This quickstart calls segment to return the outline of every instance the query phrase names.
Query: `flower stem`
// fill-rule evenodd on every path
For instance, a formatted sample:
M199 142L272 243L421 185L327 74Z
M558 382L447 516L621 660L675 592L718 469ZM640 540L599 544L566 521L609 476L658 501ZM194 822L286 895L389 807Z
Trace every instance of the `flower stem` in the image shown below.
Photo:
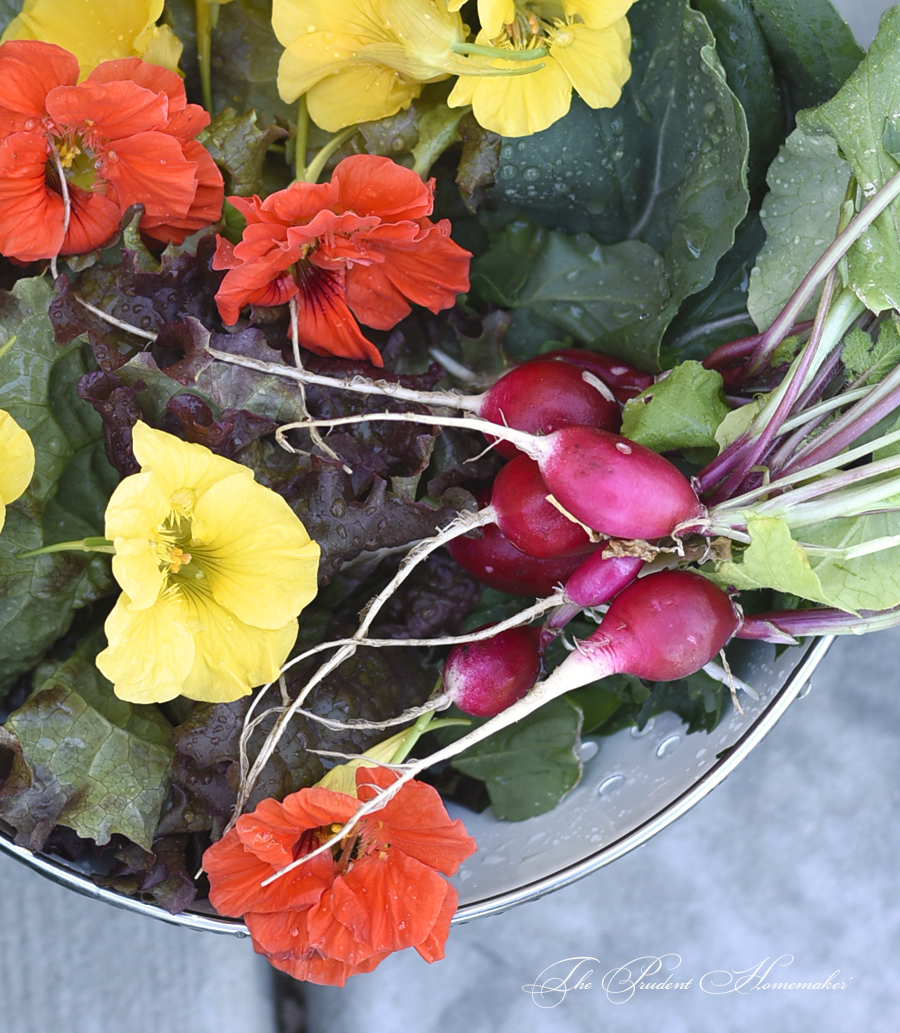
M210 10L211 4L206 0L195 0L195 18L197 45L197 58L204 106L208 112L212 113L211 73L211 31Z
M113 542L103 537L91 537L81 540L70 541L52 544L35 550L17 554L18 559L30 558L42 555L66 551L73 551L94 552L110 554L115 554L116 550Z
M308 137L309 119L306 95L302 94L299 99L297 110L297 125L294 146L295 181L306 181L306 156Z
M302 180L309 183L317 183L320 176L328 160L335 152L357 132L357 126L353 125L346 128L336 134L322 147L313 160L306 168ZM297 179L301 179L298 174Z
M464 718L450 718L434 719L435 710L431 710L419 717L413 726L409 729L397 748L389 764L399 764L405 761L409 754L423 734L427 731L432 731L440 727L446 727L456 725L471 725L471 720Z

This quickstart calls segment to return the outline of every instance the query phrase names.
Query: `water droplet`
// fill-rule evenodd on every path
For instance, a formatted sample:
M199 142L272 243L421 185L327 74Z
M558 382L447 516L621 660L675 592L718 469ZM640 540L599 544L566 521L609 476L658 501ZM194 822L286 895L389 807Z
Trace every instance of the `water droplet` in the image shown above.
M577 269L573 269L568 272L564 275L564 280L567 282L572 283L576 281L580 278L581 274L581 270Z
M655 723L655 718L650 718L641 730L634 726L631 729L631 735L635 738L643 737L651 731Z
M657 757L663 757L674 751L681 742L681 736L677 734L672 734L660 742L655 751Z
M804 698L809 695L812 688L812 682L808 681L799 691L796 698L800 699Z
M534 166L529 166L523 169L522 175L524 179L530 182L533 182L539 179L541 174L540 169Z
M582 761L586 762L593 758L599 751L599 746L594 740L587 740L582 742L580 752Z
M516 177L517 173L517 167L513 165L503 165L499 171L499 177L502 179L508 180Z
M622 786L625 782L625 777L621 774L614 774L602 781L597 790L599 796L609 796L616 790Z

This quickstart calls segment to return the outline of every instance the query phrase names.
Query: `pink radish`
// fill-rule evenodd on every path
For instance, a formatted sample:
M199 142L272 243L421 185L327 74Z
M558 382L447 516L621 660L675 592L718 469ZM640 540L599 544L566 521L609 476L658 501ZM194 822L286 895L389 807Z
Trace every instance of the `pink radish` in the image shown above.
M670 462L656 453L619 435L593 428L567 427L541 438L534 438L527 450L537 460L542 477L560 504L577 519L593 529L611 537L631 539L654 539L670 535L680 523L703 515L704 509L686 477Z
M443 688L452 701L465 713L480 717L492 717L522 697L533 686L541 671L541 631L535 627L519 627L505 630L490 638L453 646L445 664L443 674Z
M741 618L729 596L701 575L686 570L665 570L635 580L614 599L596 632L578 645L576 651L562 664L590 670L588 681L614 673L626 673L653 681L667 681L684 677L697 671L713 659L740 627Z
M517 548L531 556L547 558L583 555L594 550L596 546L582 526L570 519L548 500L550 492L543 480L537 463L527 455L519 454L505 465L497 474L492 487L491 500L497 524L503 533Z
M586 349L564 348L541 354L538 358L562 360L573 364L591 372L608 387L618 402L622 404L635 397L654 383L653 375L641 371L626 363L600 352Z
M591 384L583 375L584 370L569 363L549 359L529 361L508 371L480 398L477 411L482 418L499 425L537 434L545 434L565 426L578 425L596 426L611 431L618 430L621 424L619 407L611 393ZM511 442L501 440L496 446L498 453L507 458L515 456L519 451Z

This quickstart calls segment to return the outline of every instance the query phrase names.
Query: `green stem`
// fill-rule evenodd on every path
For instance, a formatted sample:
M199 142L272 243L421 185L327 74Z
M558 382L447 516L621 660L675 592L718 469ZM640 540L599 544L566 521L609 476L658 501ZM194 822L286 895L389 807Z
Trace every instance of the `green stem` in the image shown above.
M299 99L297 113L297 126L294 147L295 181L305 180L306 174L306 156L308 137L309 119L306 95L302 94Z
M329 158L348 140L357 132L357 126L353 125L344 129L338 133L322 147L313 160L306 169L303 177L303 181L316 184Z
M211 40L210 3L206 0L195 0L195 17L197 44L197 58L204 105L207 111L212 115L211 69Z
M435 711L429 711L428 713L421 715L409 730L399 744L390 762L392 764L400 764L404 762L419 739L427 731L432 731L440 727L446 727L456 725L470 725L471 721L464 718L450 718L434 719Z
M90 537L85 539L52 544L35 550L18 554L17 558L24 559L46 554L67 551L97 552L111 554L115 554L115 547L113 542L103 537Z

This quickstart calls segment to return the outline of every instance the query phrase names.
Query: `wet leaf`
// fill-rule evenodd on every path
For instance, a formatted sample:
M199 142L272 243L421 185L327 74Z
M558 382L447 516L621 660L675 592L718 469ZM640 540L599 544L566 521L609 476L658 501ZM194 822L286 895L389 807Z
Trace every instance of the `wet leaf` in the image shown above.
M453 758L452 764L459 771L485 782L495 816L501 820L519 821L550 811L580 780L582 769L580 757L580 736L582 717L581 710L565 697L550 702L509 728L500 731Z
M42 679L27 702L11 715L4 727L20 741L24 757L34 774L33 786L1 803L0 814L17 829L17 841L39 851L54 825L61 824L102 846L118 833L150 851L163 803L168 795L173 751L169 741L170 726L155 707L139 707L114 698L111 685L98 672L93 661L99 643L96 635L71 657Z
M86 369L85 349L78 341L62 349L54 340L48 314L50 288L44 279L22 279L11 293L0 296L0 334L9 345L0 356L0 405L30 434L36 455L35 475L27 492L9 508L0 543L0 687L5 687L34 665L52 643L68 628L75 610L113 590L108 557L82 553L60 553L19 560L17 555L53 543L102 534L105 504L118 478L105 459L99 417L76 394L75 385Z

